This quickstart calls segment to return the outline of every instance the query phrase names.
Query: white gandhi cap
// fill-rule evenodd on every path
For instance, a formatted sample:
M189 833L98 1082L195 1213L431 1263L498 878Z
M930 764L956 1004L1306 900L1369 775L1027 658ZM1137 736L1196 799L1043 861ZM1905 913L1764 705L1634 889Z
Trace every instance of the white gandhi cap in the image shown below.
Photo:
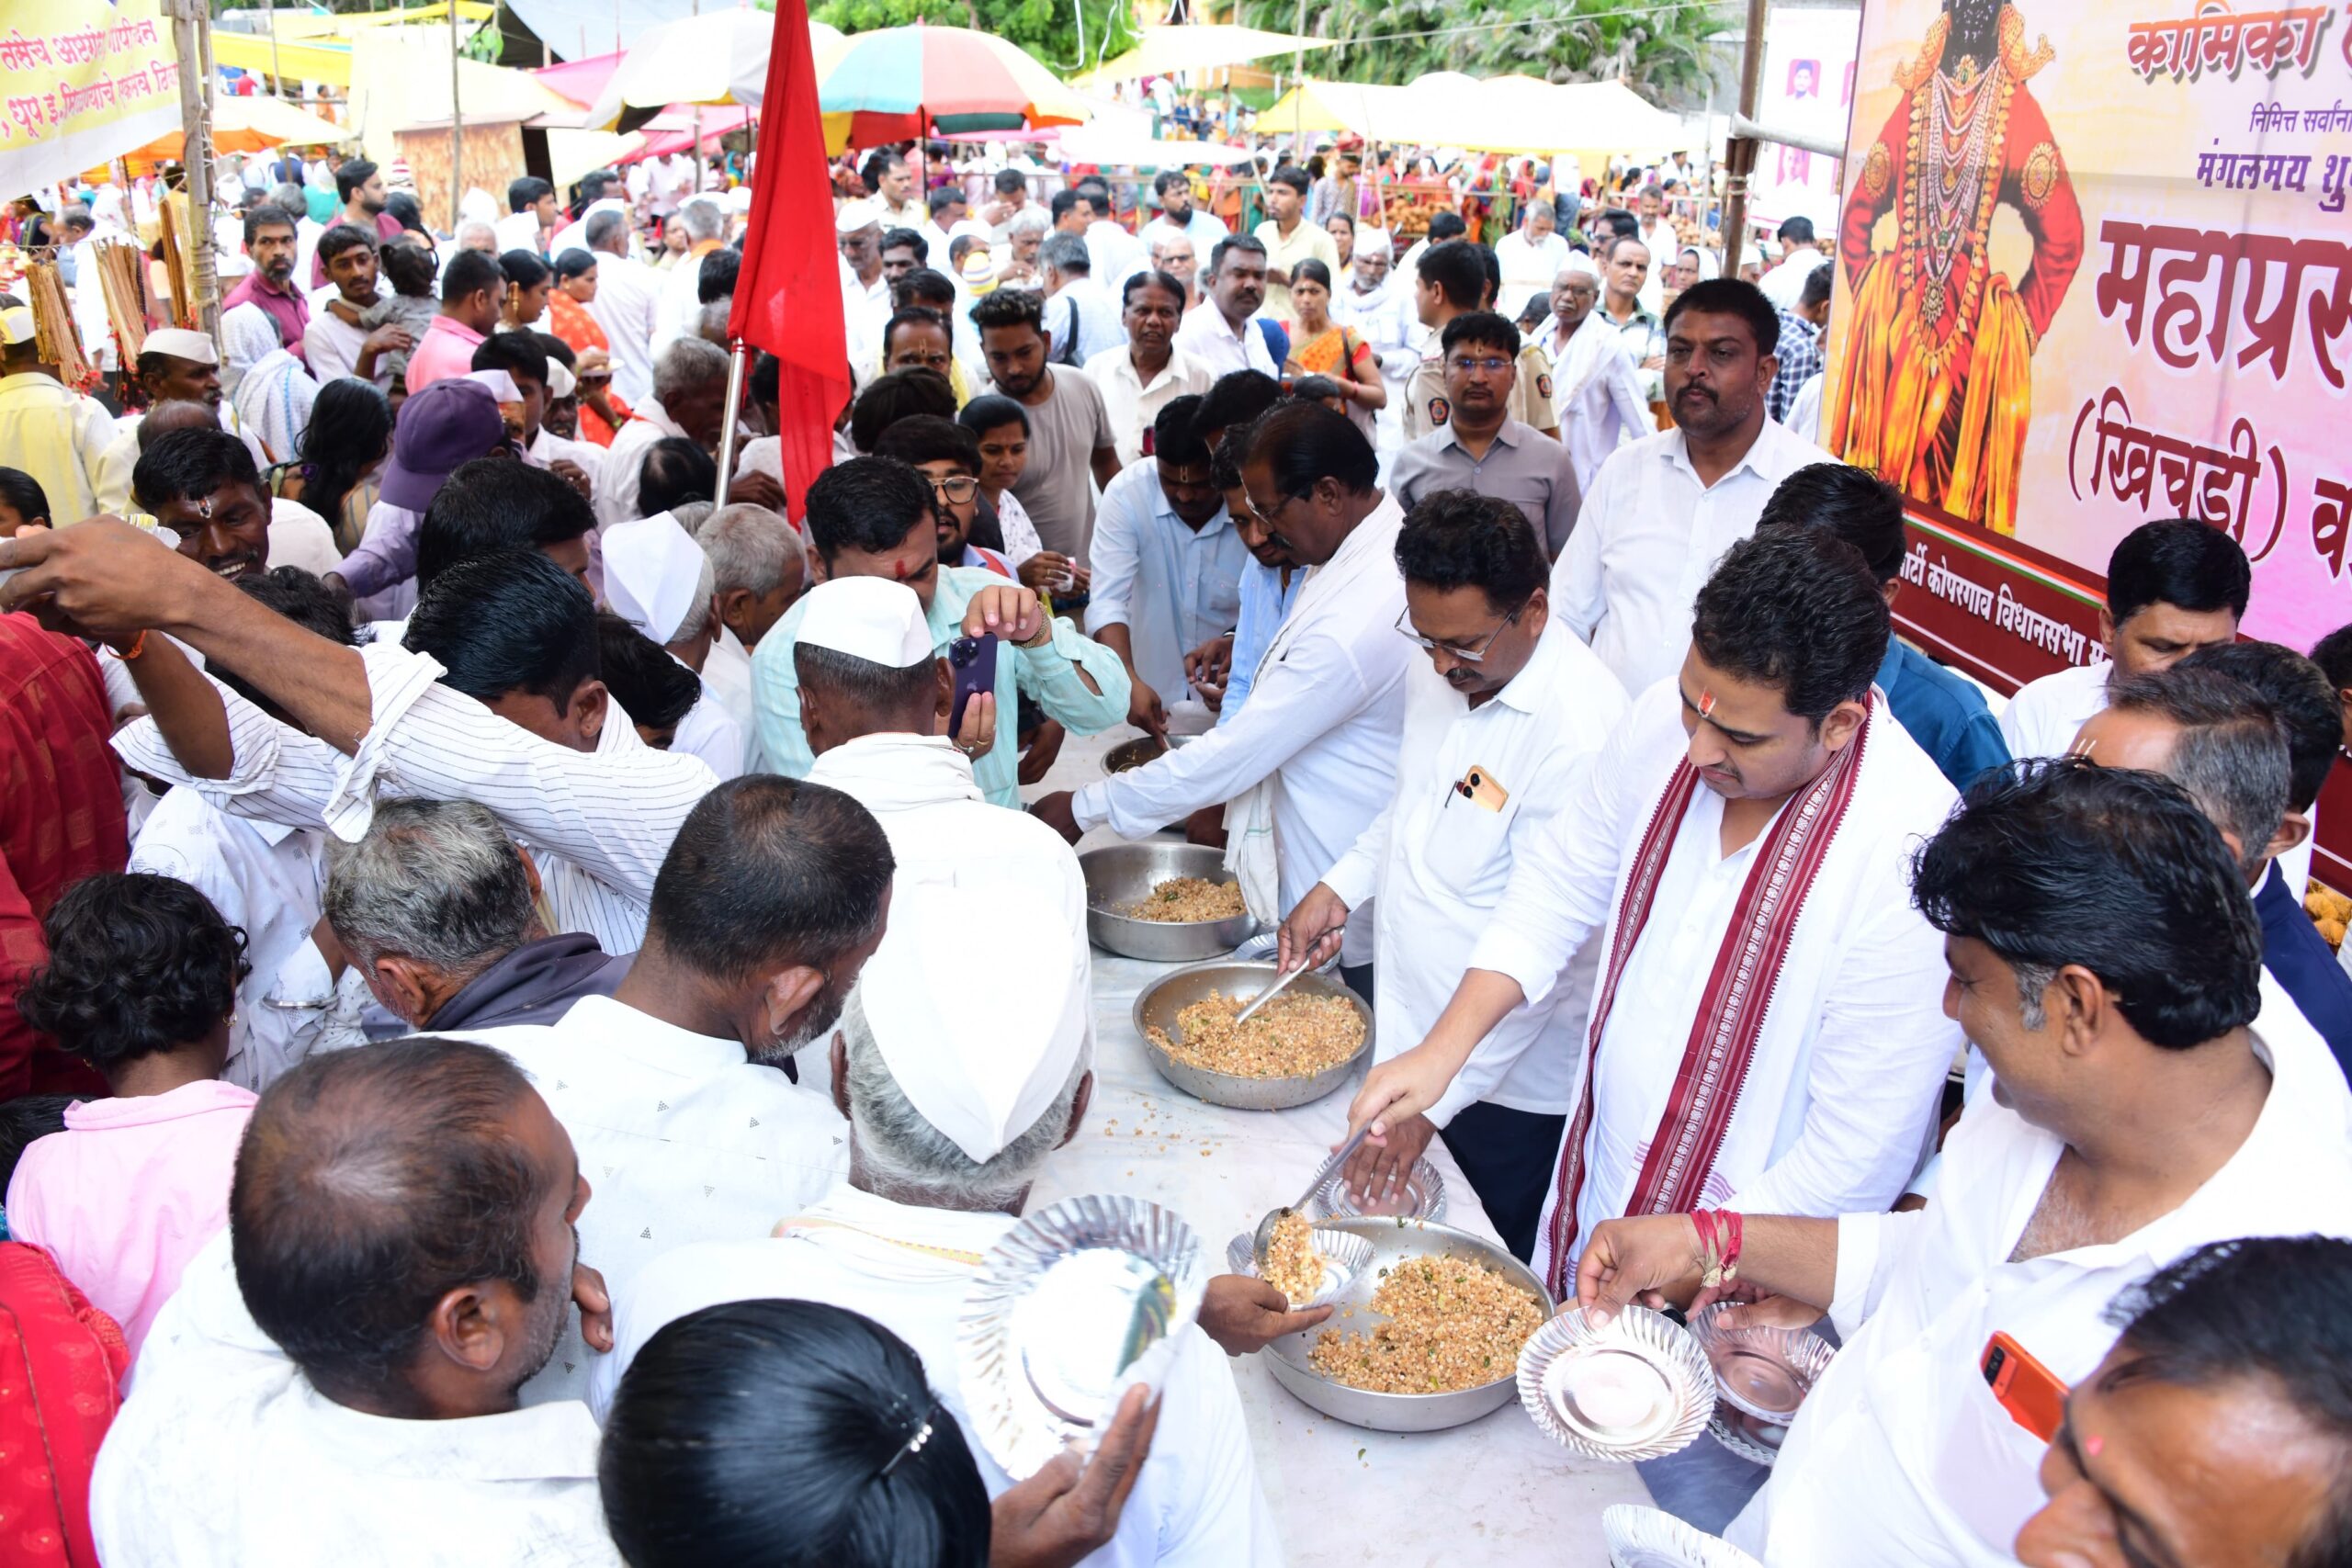
M1083 1057L1088 995L1085 940L1044 892L1017 883L978 886L900 879L896 882L884 941L859 977L859 999L876 1048L910 1106L976 1163L986 1163L1032 1127L1054 1104Z
M141 348L141 354L153 353L172 356L202 365L219 366L220 356L216 344L210 336L201 332L175 328L153 331L145 334Z
M935 648L922 603L913 590L901 583L873 577L848 577L829 580L810 589L802 601L802 615L794 642L826 649L889 668L903 669L933 660ZM605 544L608 564L612 547L609 533Z
M666 510L650 517L616 525L605 530L603 545L605 598L610 608L656 642L666 644L677 639L706 590L701 585L709 572L706 553Z

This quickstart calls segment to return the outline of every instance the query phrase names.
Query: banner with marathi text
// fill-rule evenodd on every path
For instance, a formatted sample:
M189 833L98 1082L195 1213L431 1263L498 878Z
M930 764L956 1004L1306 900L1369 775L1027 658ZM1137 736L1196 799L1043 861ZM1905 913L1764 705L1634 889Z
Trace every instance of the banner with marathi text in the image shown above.
M2221 0L1882 0L1866 7L1841 222L1824 443L1903 487L1918 523L1898 616L1968 667L2002 686L2099 657L2097 597L2114 543L2144 520L2190 515L2233 534L2256 565L2247 633L2303 649L2352 616L2346 576L2352 490L2352 6L2344 0L2254 6Z
M169 21L156 0L9 0L0 6L0 199L43 189L179 128L177 64Z

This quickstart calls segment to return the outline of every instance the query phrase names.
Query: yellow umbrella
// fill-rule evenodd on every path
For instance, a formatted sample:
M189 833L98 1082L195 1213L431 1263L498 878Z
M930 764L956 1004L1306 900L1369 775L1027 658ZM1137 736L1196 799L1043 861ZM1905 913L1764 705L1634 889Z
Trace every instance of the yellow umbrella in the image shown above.
M705 13L650 28L630 46L583 122L590 129L613 129L628 109L657 110L673 104L735 104L757 108L763 95L775 22L772 13L743 9ZM845 46L842 33L829 25L813 21L808 24L816 67L820 77Z
M1236 65L1261 59L1333 48L1339 40L1299 36L1232 25L1182 25L1141 27L1141 40L1136 48L1071 79L1073 85L1092 89L1139 77Z
M269 37L215 29L210 37L214 62L266 75L281 70L286 79L348 86L352 74L352 55L347 42L311 40L294 42L281 37L275 49Z

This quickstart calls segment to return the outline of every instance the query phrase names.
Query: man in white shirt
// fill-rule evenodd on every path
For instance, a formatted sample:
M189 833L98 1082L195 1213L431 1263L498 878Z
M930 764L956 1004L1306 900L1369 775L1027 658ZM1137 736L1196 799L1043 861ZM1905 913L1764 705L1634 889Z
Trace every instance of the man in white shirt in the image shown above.
M1386 404L1375 415L1378 447L1386 453L1401 443L1403 400L1407 384L1420 358L1413 339L1420 330L1409 281L1392 266L1393 244L1385 231L1369 229L1361 233L1351 262L1349 286L1333 293L1332 318L1352 328L1374 352L1388 395Z
M1600 286L1598 270L1587 255L1572 255L1555 279L1552 297L1554 316L1540 342L1554 364L1554 405L1562 441L1568 448L1580 488L1589 493L1603 461L1617 449L1655 433L1654 423L1641 393L1635 364L1614 324L1596 310Z
M752 733L752 655L761 638L793 605L808 585L807 553L798 530L772 510L745 503L729 503L704 521L695 534L710 559L713 572L712 611L718 628L702 672L707 692L742 727L747 737Z
M1174 399L1160 411L1153 428L1153 455L1124 469L1103 494L1092 550L1093 575L1086 615L1088 634L1120 655L1131 676L1130 723L1165 739L1168 722L1165 702L1188 699L1184 656L1202 644L1232 632L1239 615L1239 579L1250 558L1210 477L1211 453L1194 425L1202 399L1189 395Z
M1204 393L1214 378L1207 367L1172 344L1184 311L1183 296L1172 278L1153 270L1133 274L1125 283L1121 306L1125 342L1095 353L1084 362L1087 373L1098 389L1115 434L1115 449L1123 468L1134 466L1146 455L1146 433L1152 429L1160 412L1173 400Z
M1607 457L1585 497L1578 525L1555 569L1552 601L1562 618L1636 694L1676 670L1688 646L1691 597L1730 546L1751 534L1762 508L1781 479L1807 464L1837 460L1769 421L1764 400L1777 369L1778 318L1751 284L1713 279L1683 292L1668 313L1667 382L1677 428L1639 440Z
M1335 242L1326 230L1307 219L1305 206L1313 183L1304 170L1286 164L1270 174L1262 189L1268 217L1257 225L1253 235L1265 249L1268 264L1263 313L1277 321L1287 321L1292 315L1289 290L1292 270L1301 260L1317 259L1334 275L1341 268Z
M1351 1123L1385 1129L1436 1102L1492 1027L1521 1004L1544 1002L1567 960L1596 936L1604 943L1573 1113L1562 1141L1537 1244L1536 1263L1558 1296L1566 1292L1580 1244L1603 1219L1674 1212L1737 1195L1747 1208L1822 1215L1886 1207L1913 1176L1960 1035L1940 1014L1937 938L1907 897L1910 853L1949 812L1953 791L1872 691L1892 624L1875 579L1850 546L1811 529L1770 531L1735 546L1699 594L1692 641L1679 674L1635 696L1628 718L1544 833L1514 864L1510 884L1444 1012L1423 1043L1374 1071L1351 1110Z
M1783 258L1762 276L1759 286L1778 310L1795 310L1808 278L1818 269L1830 265L1830 257L1816 248L1815 226L1810 219L1800 215L1785 219L1777 231Z
M1501 280L1495 309L1515 321L1533 296L1549 293L1554 281L1571 253L1566 240L1556 232L1556 211L1549 201L1535 201L1525 204L1523 224L1497 242L1494 248Z
M344 377L368 380L388 394L392 378L387 358L414 346L415 335L396 321L369 330L357 324L358 314L379 304L379 260L378 244L371 232L340 223L321 236L317 254L332 290L313 297L311 317L303 337L304 356L311 374L321 384Z
M609 1299L594 1269L582 1266L574 1228L592 1193L589 1173L564 1130L513 1063L477 1043L426 1037L315 1057L264 1093L248 1127L230 1198L230 1225L196 1257L145 1340L133 1394L113 1418L89 1483L90 1529L107 1562L127 1568L177 1568L213 1562L289 1568L362 1554L415 1563L547 1562L617 1568L596 1488L597 1427L576 1400L520 1409L516 1391L548 1360L576 1303L598 1347L610 1347Z
M662 282L649 266L630 255L628 219L625 211L610 210L589 215L582 228L587 245L596 257L596 294L585 307L610 341L615 392L632 404L650 395L655 305Z
M493 224L500 253L519 250L545 258L545 242L560 216L553 185L535 175L523 175L510 182L507 190L510 212Z
M2153 521L2132 530L2116 547L2109 560L2107 601L2099 615L2099 637L2106 657L2086 666L2072 666L2030 682L2015 694L1999 716L2000 728L2014 757L2064 755L2083 723L2105 707L2110 681L2165 670L2199 649L2234 642L2250 595L2251 570L2242 547L2226 533L2192 519Z
M914 1348L947 1412L965 1425L973 1457L992 1496L1012 1483L972 1429L956 1346L964 1298L990 1250L1014 1227L1029 1190L1054 1149L1078 1134L1092 1088L1083 1025L1090 1000L1077 979L1086 939L1027 888L929 886L908 889L888 942L845 1010L831 1048L832 1099L850 1119L848 1179L822 1199L780 1215L775 1235L672 1251L620 1291L615 1354L598 1364L590 1399L601 1410L634 1356L662 1325L713 1303L784 1295L843 1306L878 1320ZM1161 1385L1159 1422L1113 1540L1097 1560L1123 1567L1158 1563L1250 1568L1281 1561L1281 1550L1255 1474L1248 1429L1226 1359L1195 1326L1177 1333ZM1023 931L1025 940L1001 948L971 942L970 933L991 925ZM989 1018L987 1052L969 1049L970 1019Z
M8 465L29 474L41 486L50 504L51 521L59 526L95 514L97 467L117 432L105 406L70 390L40 366L31 308L20 305L0 310L0 450L8 454Z
M1577 1299L1607 1310L1650 1291L1688 1301L1707 1268L1782 1301L1753 1310L1766 1321L1804 1321L1826 1309L1845 1347L1800 1409L1768 1483L1731 1529L1731 1539L1770 1564L2002 1564L2039 1500L2045 1444L1988 1386L1999 1334L2064 1386L2089 1376L2116 1337L2106 1312L2119 1292L2206 1242L2248 1235L2344 1235L2352 1225L2351 1097L2332 1058L2301 1020L2261 1007L2259 924L2222 838L2176 784L2145 773L2058 761L1988 775L1919 855L1913 896L1944 936L1951 1011L1990 1067L1994 1092L1974 1095L1947 1139L1936 1189L1924 1212L1888 1213L1860 1205L1835 1218L1705 1215L1719 1241L1709 1257L1691 1215L1650 1215L1600 1225L1577 1271Z
M1252 369L1278 379L1280 371L1252 319L1266 299L1266 248L1254 238L1236 235L1219 242L1211 253L1204 301L1186 314L1172 341L1177 348L1207 368L1213 378L1238 370Z
M1097 282L1087 241L1059 232L1048 236L1039 252L1046 276L1045 329L1054 344L1053 362L1080 369L1094 357L1113 353L1125 344L1121 305Z
M1377 462L1370 445L1350 421L1317 403L1278 407L1257 423L1239 466L1252 508L1308 572L1295 602L1261 658L1246 708L1208 734L1142 768L1040 800L1031 807L1074 843L1086 829L1106 824L1125 838L1142 838L1209 806L1227 805L1227 861L1253 913L1269 923L1282 919L1387 805L1396 774L1406 673L1414 651L1396 631L1405 599L1393 552L1402 510L1377 485ZM1373 956L1370 920L1361 914L1351 922L1341 961L1362 984Z
M1143 226L1139 237L1147 247L1157 245L1162 237L1182 233L1189 239L1196 256L1205 256L1231 232L1223 221L1194 205L1190 179L1182 169L1162 170L1154 180L1154 191L1160 207L1159 214Z
M683 225L689 239L689 248L660 281L654 316L651 349L657 355L671 342L695 335L703 307L700 296L701 259L723 244L726 221L724 209L715 197L697 196L684 201L673 221Z
M716 450L724 422L732 415L727 405L729 362L726 350L699 337L687 336L667 344L655 361L651 397L634 404L633 417L621 427L605 451L603 472L594 502L602 529L639 517L639 498L646 453L665 437L685 437L707 452Z
M549 385L560 372L567 378L571 373L548 355L536 333L520 331L492 333L473 351L473 372L505 371L518 395L519 428L509 426L530 465L548 469L592 504L608 448L557 435L543 423L548 405L558 395Z
M734 780L709 794L679 829L649 914L643 948L612 997L586 997L555 1024L486 1031L477 1037L509 1053L530 1077L582 1151L582 1168L603 1201L582 1228L582 1253L619 1292L649 1263L683 1245L763 1236L776 1219L821 1196L842 1174L845 1127L820 1090L792 1082L792 1055L832 1028L861 969L883 940L894 863L888 841L867 811L837 791L765 774ZM576 1339L568 1338L526 1394L531 1404L582 1393L593 1371Z
M890 281L882 265L880 243L884 229L877 208L867 201L853 201L843 204L835 214L836 244L841 257L840 276L849 364L856 374L879 359L884 328L895 307Z
M714 567L702 547L670 513L614 525L604 542L604 578L606 606L662 649L673 661L694 675L700 694L675 727L668 750L702 758L721 783L744 772L748 733L710 693L700 673L712 649L717 623L711 607L716 593Z
M197 788L212 805L255 820L324 827L349 840L366 829L376 792L480 800L536 855L545 895L560 928L590 931L612 953L639 948L654 879L681 820L716 781L699 759L646 748L595 675L594 607L578 579L537 551L512 550L453 566L434 578L407 625L404 648L379 641L358 650L341 649L254 604L195 563L159 550L138 530L104 525L89 534L42 536L41 551L96 621L81 623L89 634L126 641L148 626L187 642L216 667L236 671L302 728L276 722L239 696L201 681L167 638L152 638L128 665L151 715L119 730L113 744L133 771Z
M1291 912L1280 934L1283 966L1327 958L1351 910L1376 897L1376 1037L1383 1060L1429 1034L1469 961L1474 945L1501 900L1518 854L1567 803L1625 715L1627 699L1612 674L1548 614L1548 557L1529 520L1507 501L1447 490L1411 510L1396 540L1411 632L1429 656L1408 672L1396 792L1382 814ZM1384 1186L1392 1168L1407 1168L1440 1131L1506 1245L1521 1259L1531 1258L1545 1190L1573 1100L1574 1077L1598 953L1588 943L1544 1002L1518 1007L1484 1039L1441 1101L1392 1132L1385 1147L1351 1161L1356 1186Z

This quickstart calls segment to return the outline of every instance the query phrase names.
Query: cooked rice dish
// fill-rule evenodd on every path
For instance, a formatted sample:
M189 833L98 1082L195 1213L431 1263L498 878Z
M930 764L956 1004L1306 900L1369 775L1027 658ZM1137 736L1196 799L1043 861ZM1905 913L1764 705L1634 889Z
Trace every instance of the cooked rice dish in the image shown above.
M1541 1301L1520 1285L1482 1263L1464 1258L1430 1255L1401 1260L1381 1270L1385 1278L1370 1300L1370 1309L1390 1318L1368 1333L1323 1332L1310 1354L1309 1364L1320 1376L1347 1386L1385 1393L1431 1393L1476 1388L1514 1375L1520 1350L1544 1320Z
M1285 1294L1294 1309L1305 1306L1321 1290L1325 1261L1313 1246L1310 1222L1304 1213L1293 1209L1276 1222L1268 1242L1268 1253L1261 1278Z
M1217 921L1244 915L1248 910L1238 882L1213 883L1203 878L1187 876L1168 879L1156 885L1148 897L1116 910L1128 918L1163 923L1195 923Z
M1177 1012L1181 1042L1157 1025L1147 1028L1148 1037L1177 1061L1198 1068L1240 1077L1262 1078L1307 1077L1340 1065L1355 1055L1365 1037L1365 1024L1351 999L1285 992L1271 1000L1237 1032L1233 1022L1247 1002L1214 992Z

